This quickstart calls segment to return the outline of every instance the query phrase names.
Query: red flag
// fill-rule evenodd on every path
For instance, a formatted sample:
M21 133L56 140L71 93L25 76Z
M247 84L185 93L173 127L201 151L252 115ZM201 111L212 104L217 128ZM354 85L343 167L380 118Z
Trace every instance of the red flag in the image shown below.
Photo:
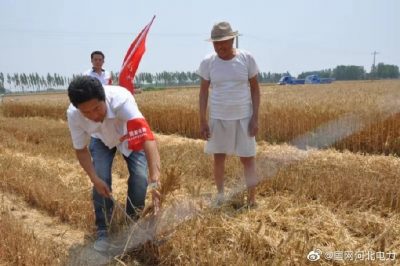
M145 43L148 32L155 18L153 15L151 22L145 26L145 27L139 34L130 46L125 56L119 76L119 85L124 87L129 90L134 95L134 84L133 79L134 81L135 74L145 50Z

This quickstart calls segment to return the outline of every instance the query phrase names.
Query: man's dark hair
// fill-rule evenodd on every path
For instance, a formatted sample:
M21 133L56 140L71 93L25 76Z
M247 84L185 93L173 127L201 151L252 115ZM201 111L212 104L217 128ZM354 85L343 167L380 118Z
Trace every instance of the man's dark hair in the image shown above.
M105 92L103 87L100 81L96 78L89 76L80 76L73 79L68 88L68 95L71 103L76 107L80 104L88 101L93 99L97 99L100 101L105 101Z
M103 59L105 58L104 54L100 51L93 51L91 54L91 59L93 59L94 55L99 54L97 55L101 55Z

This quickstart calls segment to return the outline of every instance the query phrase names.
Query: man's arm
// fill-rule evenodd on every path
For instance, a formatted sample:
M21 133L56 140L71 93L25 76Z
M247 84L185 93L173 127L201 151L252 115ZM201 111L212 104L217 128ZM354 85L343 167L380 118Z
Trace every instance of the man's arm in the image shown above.
M260 89L259 84L257 79L257 75L255 75L255 76L249 79L251 93L252 103L253 112L249 127L250 135L251 136L255 136L258 132L258 117L259 113L260 97Z
M91 158L90 154L86 146L85 148L81 149L77 149L75 150L77 158L81 166L85 171L89 177L94 186L98 192L100 194L104 197L110 197L111 193L110 189L106 183L98 177L95 171Z
M157 188L160 184L159 175L160 177L160 158L157 146L155 140L146 140L143 144L143 148L145 152L146 157L149 170L149 175L148 180L149 184L156 184L156 186L152 188ZM152 195L152 199L154 208L154 214L157 215L159 211L160 207L161 195L159 190L157 189L152 189L151 191Z
M208 97L209 91L210 81L201 78L201 82L199 96L199 110L200 128L201 134L204 139L208 139L210 136L210 132L207 120L207 111Z
M149 175L148 179L149 183L154 183L159 182L160 170L160 158L157 146L155 140L146 140L143 145L144 150L146 157L149 170Z

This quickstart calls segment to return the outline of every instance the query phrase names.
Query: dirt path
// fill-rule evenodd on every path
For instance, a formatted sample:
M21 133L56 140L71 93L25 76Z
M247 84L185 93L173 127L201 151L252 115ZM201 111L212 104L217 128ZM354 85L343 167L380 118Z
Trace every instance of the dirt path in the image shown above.
M79 245L84 243L84 232L70 227L69 225L60 222L57 218L49 216L27 204L22 198L13 194L2 192L0 190L0 197L2 201L2 205L6 206L11 212L16 219L22 221L27 229L27 231L32 231L38 238L54 242L63 246L67 249L74 245L78 244Z

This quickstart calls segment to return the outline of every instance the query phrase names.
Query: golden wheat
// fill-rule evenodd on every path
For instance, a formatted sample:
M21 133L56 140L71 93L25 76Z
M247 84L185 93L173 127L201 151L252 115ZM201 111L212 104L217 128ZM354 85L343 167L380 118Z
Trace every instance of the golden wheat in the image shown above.
M342 138L327 145L342 150L347 149L356 152L395 154L400 153L400 134L398 130L400 123L399 117L400 81L393 80L391 81L359 82L338 82L330 84L295 86L263 86L261 90L260 129L257 138L272 143L289 143L303 134L315 132L319 127L330 123L329 130L325 134L333 134L348 126L341 118L351 115L355 117L354 123L362 125ZM165 134L173 134L193 138L200 138L198 116L198 89L170 89L165 91L147 92L135 96L141 110L155 131ZM24 117L39 116L65 120L65 110L68 104L66 94L49 95L21 96L12 98L6 97L1 110L5 116L16 117Z

